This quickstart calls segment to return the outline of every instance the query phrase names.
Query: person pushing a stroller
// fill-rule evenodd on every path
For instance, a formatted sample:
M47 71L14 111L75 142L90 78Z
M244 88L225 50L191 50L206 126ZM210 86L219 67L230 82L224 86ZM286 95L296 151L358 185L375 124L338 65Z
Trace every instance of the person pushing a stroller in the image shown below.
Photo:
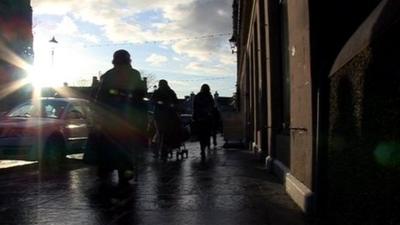
M180 146L181 138L179 134L180 122L178 111L178 99L175 92L170 88L167 81L163 79L159 81L158 89L154 91L153 95L151 100L155 106L154 111L154 122L156 130L156 134L157 144L155 151L155 156L158 157L161 153L161 159L166 160L171 149Z

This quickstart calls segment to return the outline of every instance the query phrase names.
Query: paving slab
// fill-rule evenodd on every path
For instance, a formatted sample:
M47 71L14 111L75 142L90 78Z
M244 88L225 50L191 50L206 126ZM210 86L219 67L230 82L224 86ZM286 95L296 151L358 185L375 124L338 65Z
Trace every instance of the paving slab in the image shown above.
M118 185L117 174L113 174L107 182L97 179L95 167L86 165L77 157L70 157L63 166L56 169L41 169L37 166L26 169L0 171L0 224L6 225L57 224L73 225L90 224L174 224L235 225L249 224L272 225L303 225L307 223L303 214L285 192L283 186L273 175L269 174L264 165L257 161L257 157L250 151L237 149L223 149L222 145L208 151L205 159L201 159L199 145L195 142L188 142L185 147L189 149L189 157L179 160L174 157L169 159L165 162L154 158L150 150L144 154L144 162L140 168L138 181L124 186Z

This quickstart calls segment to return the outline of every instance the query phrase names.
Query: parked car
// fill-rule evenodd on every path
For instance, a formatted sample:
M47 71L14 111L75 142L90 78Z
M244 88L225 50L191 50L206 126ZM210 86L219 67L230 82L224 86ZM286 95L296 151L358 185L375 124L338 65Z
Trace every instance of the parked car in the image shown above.
M38 100L33 100L23 103L1 116L0 121L0 158L21 157L30 160L38 160L43 162L63 159L68 154L82 152L86 144L90 127L92 126L92 118L88 100L73 98L41 98Z

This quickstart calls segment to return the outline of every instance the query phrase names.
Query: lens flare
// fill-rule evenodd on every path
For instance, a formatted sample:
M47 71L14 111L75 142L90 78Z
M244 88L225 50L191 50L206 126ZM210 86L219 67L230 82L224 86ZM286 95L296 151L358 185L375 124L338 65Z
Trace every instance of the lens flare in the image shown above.
M381 142L377 147L374 152L374 154L375 158L378 163L379 164L385 167L399 167L400 165L400 143L394 142Z

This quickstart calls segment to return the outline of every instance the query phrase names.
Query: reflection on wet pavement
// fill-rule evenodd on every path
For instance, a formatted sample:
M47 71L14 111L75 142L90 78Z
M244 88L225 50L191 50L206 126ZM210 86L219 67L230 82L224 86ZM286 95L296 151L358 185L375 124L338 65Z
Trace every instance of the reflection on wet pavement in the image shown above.
M30 161L16 160L0 160L0 169L10 168L15 167L27 165L31 164L35 164L38 162L34 161Z
M140 170L138 182L125 186L118 186L116 173L106 182L97 179L95 168L83 164L80 160L70 159L63 165L56 169L37 168L28 170L3 173L0 177L0 212L1 224L168 224L279 224L305 224L303 216L300 211L285 193L283 187L275 178L268 174L262 164L258 164L251 152L231 149L226 150L219 148L208 152L205 161L201 160L199 147L197 143L188 143L189 153L189 158L181 160L170 159L165 163L153 158L150 150L146 156L146 162Z

